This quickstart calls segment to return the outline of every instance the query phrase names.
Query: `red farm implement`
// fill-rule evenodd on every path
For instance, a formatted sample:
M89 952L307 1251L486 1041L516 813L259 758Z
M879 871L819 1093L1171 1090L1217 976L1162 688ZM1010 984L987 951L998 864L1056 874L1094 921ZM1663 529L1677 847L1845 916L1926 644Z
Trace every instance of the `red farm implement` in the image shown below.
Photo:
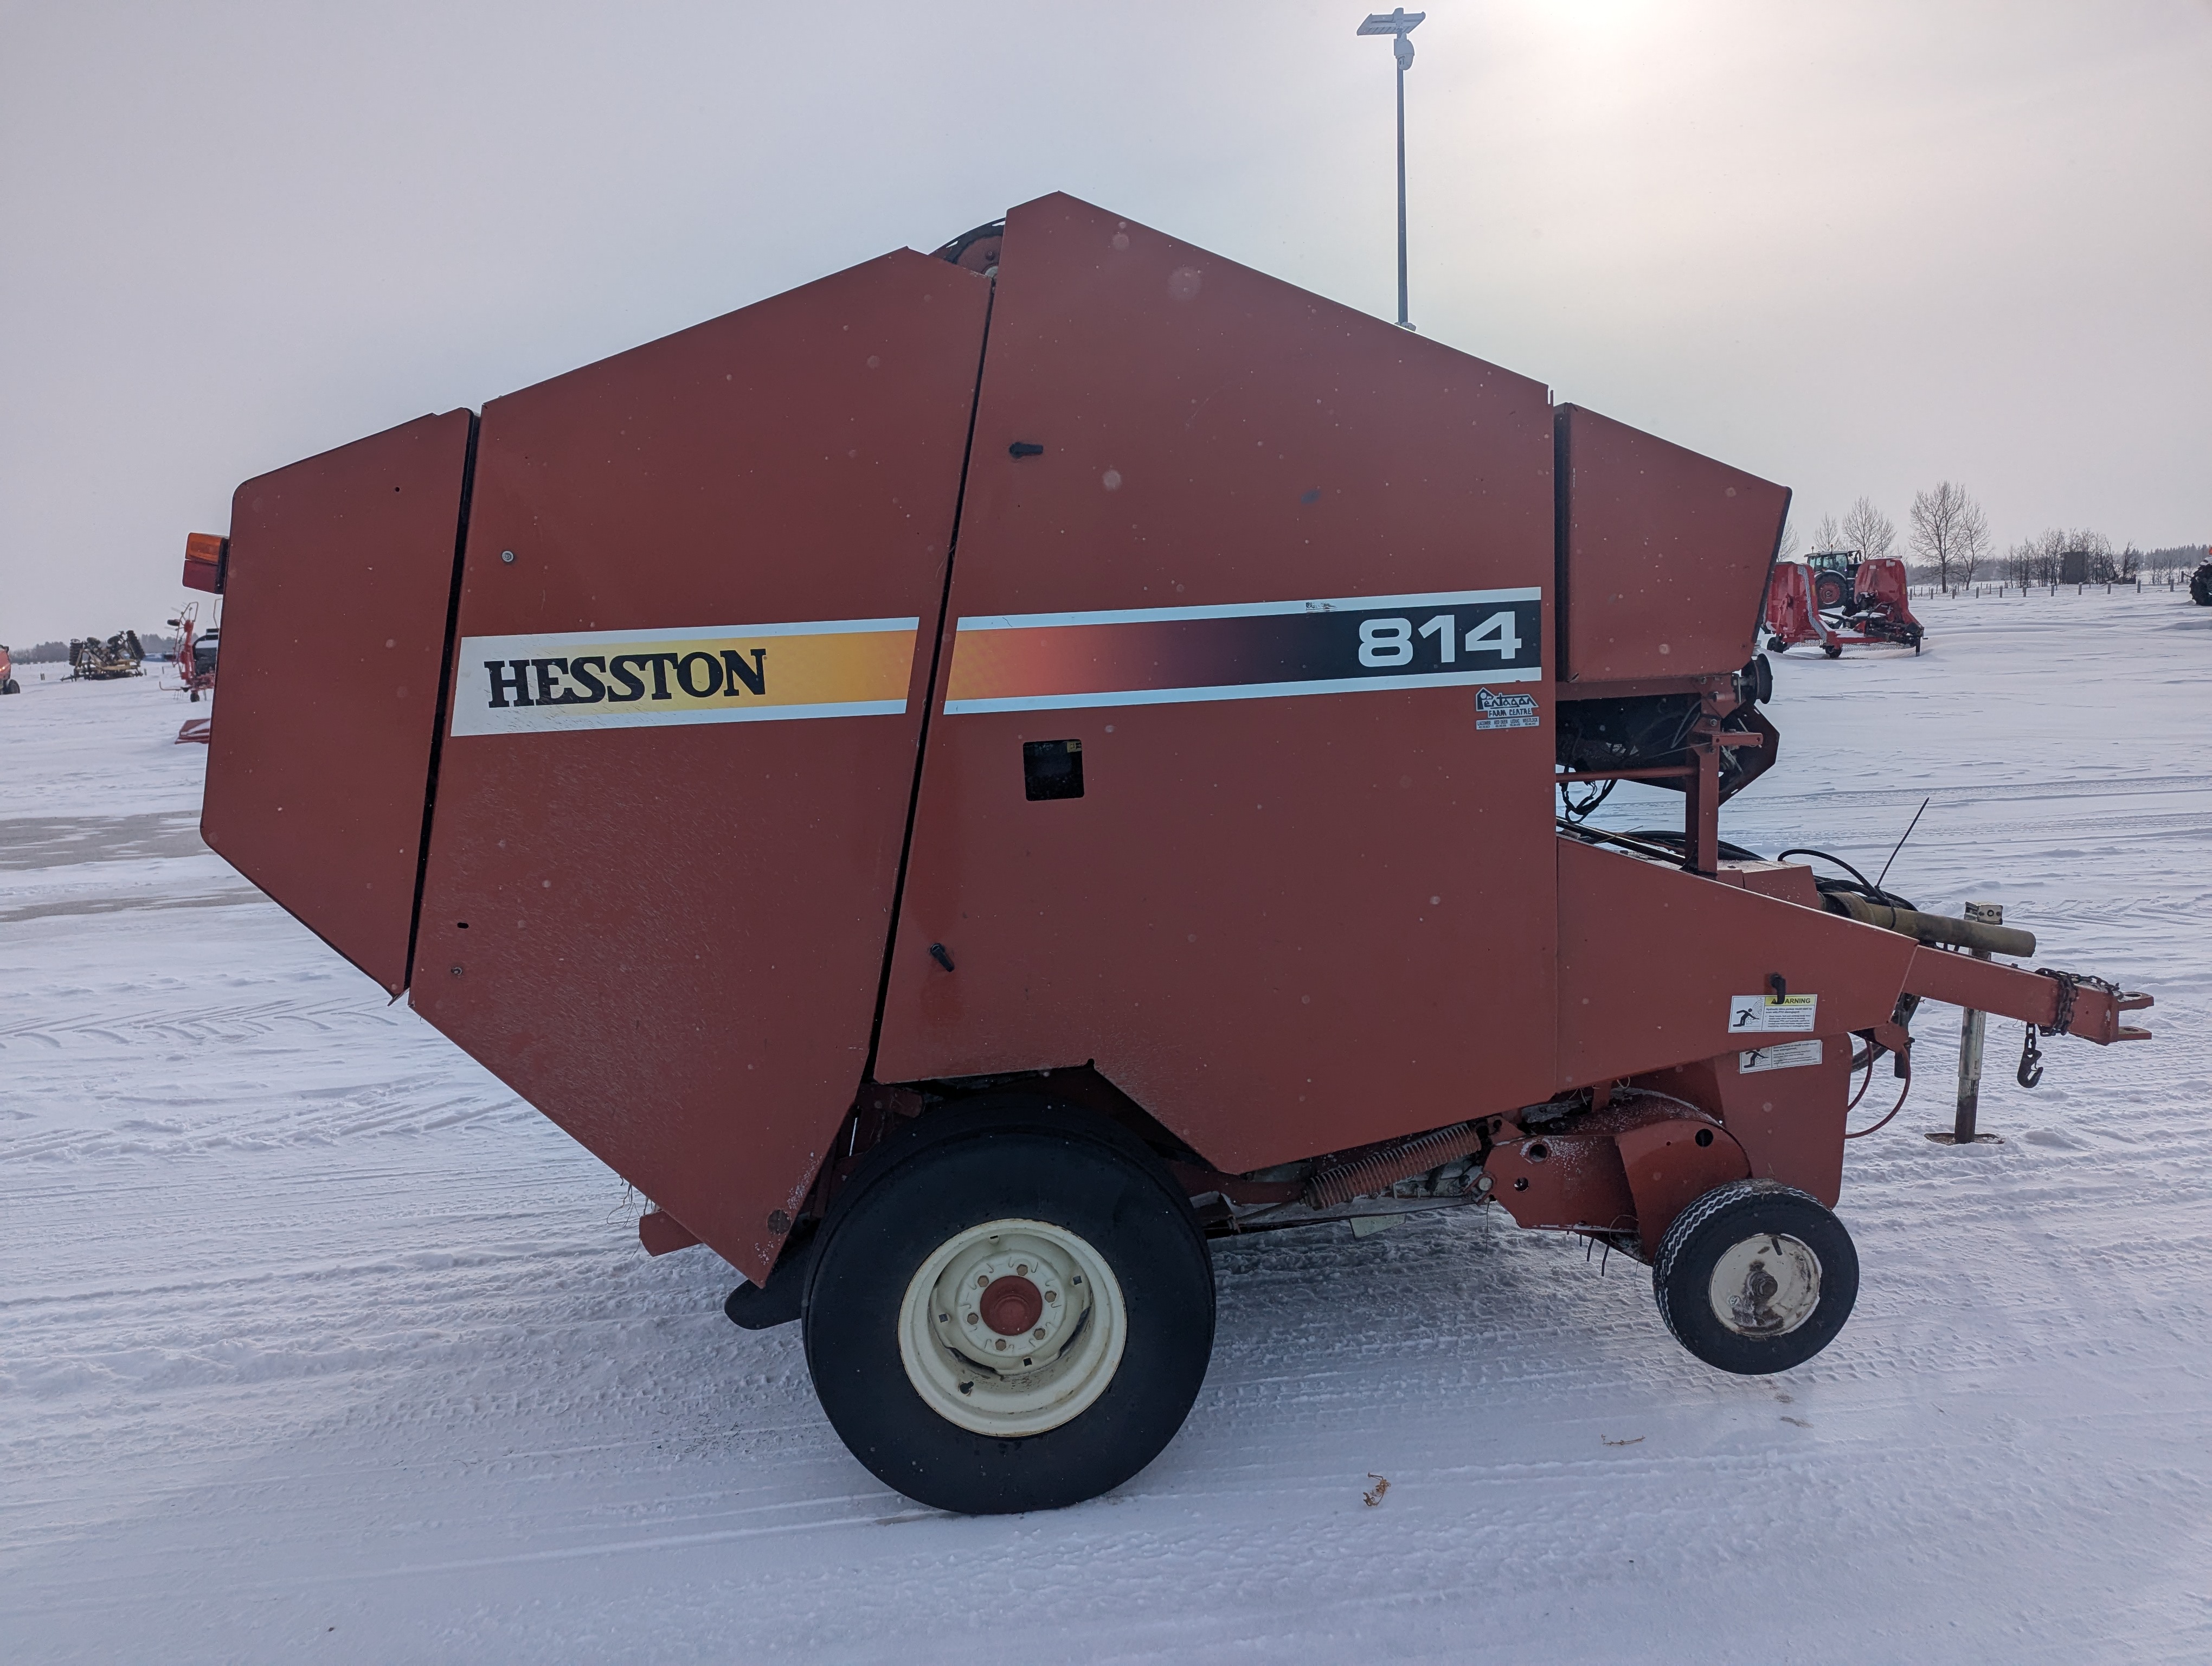
M1908 1084L1915 1006L1932 999L2108 1043L2148 996L1978 957L2033 953L2028 933L1936 915L1722 843L1718 809L1776 756L1757 635L1788 490L1550 395L1544 386L1066 196L1045 197L928 256L902 250L485 404L416 420L242 484L216 576L228 646L202 829L216 851L653 1200L639 1234L653 1254L705 1244L744 1275L726 1311L749 1329L796 1320L827 1416L865 1465L914 1499L961 1511L1036 1509L1094 1496L1142 1469L1180 1426L1205 1377L1214 1325L1209 1237L1471 1207L1593 1240L1649 1264L1663 1322L1696 1357L1729 1372L1784 1371L1826 1347L1852 1310L1858 1262L1837 1215L1853 1078L1886 1057ZM1559 819L1561 784L1622 779L1680 790L1680 833L1616 836Z
M1924 629L1909 609L1905 565L1894 558L1859 559L1854 553L1839 562L1834 551L1803 562L1776 562L1766 595L1765 621L1769 651L1781 652L1802 644L1817 644L1830 658L1838 657L1845 647L1878 645L1909 647L1917 654L1924 636Z
M219 632L213 628L203 632L198 624L198 603L187 603L179 616L167 622L179 631L179 641L173 661L176 681L164 678L164 688L187 692L191 702L198 703L204 693L211 696L216 678ZM212 722L206 717L186 719L175 739L179 744L210 742Z

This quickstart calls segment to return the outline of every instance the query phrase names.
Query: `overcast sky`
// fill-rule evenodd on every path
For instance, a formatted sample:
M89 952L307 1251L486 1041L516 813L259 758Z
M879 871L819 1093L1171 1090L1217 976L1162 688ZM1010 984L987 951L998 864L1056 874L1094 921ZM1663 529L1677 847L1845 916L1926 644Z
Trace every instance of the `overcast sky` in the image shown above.
M1395 311L1390 54L1348 3L1017 4L504 3L0 3L0 641L154 624L175 605L184 534L222 530L240 479L427 411L469 405L900 246L928 248L1018 202L1060 188L1380 316ZM1901 524L1913 489L1950 477L1978 496L2005 543L2063 523L2149 547L2212 537L2212 0L1980 3L1686 0L1434 0L1408 82L1413 319L1425 334L1535 377L1581 402L1796 488L1802 526L1869 493Z

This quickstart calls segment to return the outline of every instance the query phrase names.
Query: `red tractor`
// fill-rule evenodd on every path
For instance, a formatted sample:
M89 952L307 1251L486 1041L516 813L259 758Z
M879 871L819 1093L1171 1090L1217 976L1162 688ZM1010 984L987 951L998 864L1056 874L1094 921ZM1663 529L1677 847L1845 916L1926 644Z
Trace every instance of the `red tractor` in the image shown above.
M1838 657L1846 646L1876 645L1907 646L1919 653L1925 629L1909 610L1906 569L1901 561L1887 557L1866 559L1854 550L1815 552L1802 562L1777 562L1765 599L1765 621L1770 652L1782 652L1802 643L1817 643L1829 658Z
M20 685L13 675L11 654L7 645L0 643L0 695L13 695L20 692Z
M1859 1267L1838 1202L1854 1078L1909 1074L1915 1006L1938 1000L2102 1043L2142 1037L2116 984L1979 958L2035 952L2026 931L1917 912L1891 893L1723 843L1718 808L1775 757L1755 637L1788 490L1585 409L1553 405L1546 386L1082 202L1053 195L939 252L897 252L485 404L420 419L246 482L210 577L225 597L224 712L210 753L203 830L210 845L345 957L638 1187L648 1252L708 1246L744 1277L726 1310L747 1328L794 1322L830 1423L880 1480L927 1504L968 1512L1058 1506L1118 1486L1163 1450L1199 1394L1215 1329L1210 1237L1472 1207L1603 1244L1650 1265L1662 1322L1699 1359L1733 1373L1784 1371L1826 1347L1852 1310ZM1680 792L1680 833L1618 835L1558 818L1561 785L1622 779Z

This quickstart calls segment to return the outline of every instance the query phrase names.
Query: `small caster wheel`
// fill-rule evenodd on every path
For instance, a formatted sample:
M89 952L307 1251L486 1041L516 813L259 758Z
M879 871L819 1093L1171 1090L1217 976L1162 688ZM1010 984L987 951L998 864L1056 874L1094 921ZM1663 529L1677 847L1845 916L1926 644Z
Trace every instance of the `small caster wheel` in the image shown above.
M1778 654L1786 652L1789 645L1778 635L1771 635L1767 641L1766 647L1768 652Z
M1771 1181L1750 1180L1720 1187L1697 1199L1668 1226L1653 1264L1654 1291L1662 1316L1678 1341L1704 1362L1726 1371L1753 1376L1788 1370L1815 1356L1838 1335L1854 1306L1858 1282L1856 1252L1845 1229L1832 1213L1807 1194Z
M1842 651L1840 645L1831 642L1823 644L1823 654L1832 660L1839 658Z

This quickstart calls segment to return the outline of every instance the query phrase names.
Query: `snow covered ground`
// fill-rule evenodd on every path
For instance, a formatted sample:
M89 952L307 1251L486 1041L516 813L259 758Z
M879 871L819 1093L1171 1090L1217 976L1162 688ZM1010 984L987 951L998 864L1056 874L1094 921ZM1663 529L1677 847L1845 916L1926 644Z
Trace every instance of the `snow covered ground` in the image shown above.
M1940 1148L1955 1014L1925 1012L1919 1091L1896 1124L1852 1148L1842 1211L1864 1259L1858 1313L1825 1355L1782 1378L1733 1379L1698 1365L1663 1332L1643 1269L1462 1212L1356 1242L1339 1226L1219 1246L1221 1341L1187 1429L1150 1469L1114 1495L1059 1514L971 1521L916 1509L848 1458L814 1406L795 1330L740 1333L718 1310L733 1275L703 1249L647 1261L621 1183L240 879L193 834L204 750L171 744L190 707L154 684L29 684L0 707L0 1647L6 1660L1271 1660L2127 1662L2212 1659L2212 616L2166 593L1923 602L1929 650L1778 664L1781 763L1725 815L1726 836L1763 850L1809 843L1876 866L1924 796L1934 800L1890 882L1928 908L1998 900L2062 964L2154 990L2154 1043L2107 1049L2052 1041L2040 1090L2013 1085L2018 1026L1994 1024L1983 1122L2003 1145ZM1649 824L1625 790L1601 819Z

